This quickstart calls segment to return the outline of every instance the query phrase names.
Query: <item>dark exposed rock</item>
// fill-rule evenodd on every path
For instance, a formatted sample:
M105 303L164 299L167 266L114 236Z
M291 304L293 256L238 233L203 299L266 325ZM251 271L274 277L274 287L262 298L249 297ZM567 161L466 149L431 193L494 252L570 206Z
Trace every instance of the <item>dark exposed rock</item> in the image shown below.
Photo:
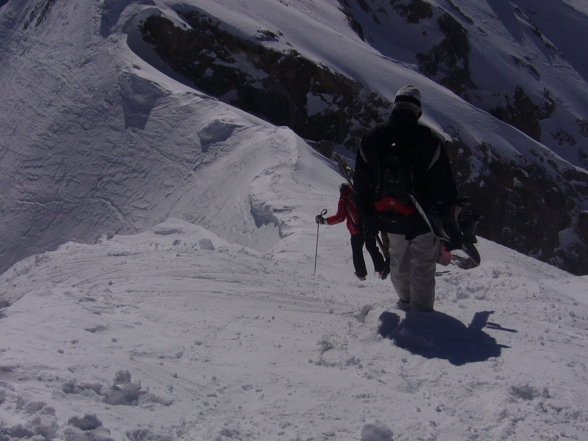
M574 136L562 129L556 131L551 133L553 139L557 141L558 145L562 145L566 144L572 146L576 145L576 142Z
M433 16L433 11L430 4L422 0L412 0L408 1L390 0L390 2L397 13L404 18L407 23L416 24L422 20Z
M345 15L347 19L349 25L364 42L365 40L364 32L361 25L355 18L353 14L349 8L349 3L345 0L339 0L340 5L340 9ZM357 0L360 6L364 12L368 12L369 8L364 0Z
M540 141L541 137L541 128L539 122L540 116L542 115L540 107L533 103L533 101L526 95L522 86L518 85L515 90L514 96L511 98L507 95L505 98L507 103L504 107L500 106L489 110L489 113L501 120L517 128L535 140Z
M582 263L588 261L588 229L582 227L588 221L588 214L576 211L576 201L588 191L588 173L570 169L563 174L560 182L548 172L549 164L544 167L536 163L531 163L522 158L516 163L501 157L492 146L483 143L476 147L477 154L456 135L448 145L448 154L456 172L456 178L461 192L470 197L474 205L473 210L484 217L477 230L480 236L562 268L579 275L587 273ZM573 247L564 249L560 242L560 232L566 230L580 239ZM478 170L474 173L471 160L473 155L482 160L482 170Z
M193 83L196 87L221 100L267 120L276 125L289 127L302 137L314 141L328 140L352 148L357 147L357 134L375 121L380 120L390 107L390 102L366 91L363 86L350 78L332 71L303 57L297 51L282 52L264 46L258 42L237 37L222 29L218 22L197 12L185 12L181 14L192 29L180 29L165 17L151 16L141 26L142 38L152 45L158 54L170 67Z
M416 58L420 71L434 81L450 90L467 101L478 106L537 140L541 140L540 121L550 118L555 111L555 101L548 90L544 91L542 103L536 104L518 87L512 98L502 92L479 90L471 78L469 52L468 29L472 30L475 22L450 0L447 1L448 9L433 6L425 0L389 0L393 10L408 24L414 24L435 20L444 37L438 44L433 45L425 52L417 53ZM531 62L533 58L529 55L522 58L511 55L514 65L525 70L538 81L541 80L539 71ZM551 134L559 144L576 145L577 141L561 130ZM384 7L370 8L369 12L377 23L382 24L379 18L386 20L388 13ZM503 97L501 105L490 104L479 97L486 94ZM360 15L369 13L362 6L361 9L348 9L347 14L355 13L354 22L360 21ZM532 31L551 49L556 49L547 43L538 28L530 21ZM484 32L482 28L477 27L478 32ZM489 105L496 105L492 110ZM347 4L347 0L339 0ZM422 35L427 35L426 29ZM583 153L579 147L580 156ZM521 13L520 9L514 8Z
M417 58L421 72L428 77L439 82L442 85L460 96L464 94L468 89L475 88L470 76L469 65L469 43L466 29L454 18L448 14L444 14L438 18L438 25L446 37L437 45L432 47L427 54L421 53L417 54Z
M588 170L588 148L580 147L578 151L579 160ZM583 119L579 119L575 122L580 128L580 132L583 137L588 138L588 121Z
M536 68L529 62L513 55L514 56L511 56L514 62L517 66L525 69L532 74L535 78L539 80L540 79L540 75Z
M531 22L532 26L532 31L541 41L545 46L547 48L550 50L556 51L558 49L544 37L538 26L532 23L532 20Z
M334 145L331 141L327 141L323 140L323 141L316 142L312 141L307 141L310 146L315 150L320 153L324 156L330 159L333 155L334 149Z
M588 138L588 121L583 119L577 119L576 122L580 128L581 133L583 136Z
M45 19L51 10L57 0L47 0L43 3L39 3L31 12L28 18L24 24L24 29L27 29L34 21L37 28Z
M363 11L365 12L369 12L371 9L368 5L366 1L364 0L357 0L357 2L360 6ZM346 0L342 0L344 1Z
M474 24L474 20L463 12L461 9L450 0L447 0L448 3L453 11L454 11L464 20L468 23L470 24Z

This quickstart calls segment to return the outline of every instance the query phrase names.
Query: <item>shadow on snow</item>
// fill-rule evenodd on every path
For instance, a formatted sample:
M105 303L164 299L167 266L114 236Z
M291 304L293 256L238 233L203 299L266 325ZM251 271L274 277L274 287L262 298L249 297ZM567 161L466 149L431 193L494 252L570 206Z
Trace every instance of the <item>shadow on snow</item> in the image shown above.
M460 366L468 363L485 361L493 357L500 357L502 348L509 348L506 346L497 344L495 339L481 330L486 327L516 334L516 330L504 328L494 323L488 323L488 318L494 311L477 312L468 327L456 319L440 312L435 311L429 313L407 312L402 322L397 314L389 312L384 312L379 316L380 324L378 332L382 337L390 339L397 346L429 359L435 358L446 359L452 364Z

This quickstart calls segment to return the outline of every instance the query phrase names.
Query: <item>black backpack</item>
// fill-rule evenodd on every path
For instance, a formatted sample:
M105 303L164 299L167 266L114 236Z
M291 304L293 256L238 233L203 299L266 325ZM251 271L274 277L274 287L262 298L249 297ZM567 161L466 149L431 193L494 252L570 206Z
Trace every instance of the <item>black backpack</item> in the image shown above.
M384 218L400 214L406 216L414 213L415 208L410 195L417 197L422 193L423 179L423 167L422 163L426 155L423 146L425 142L422 130L415 128L415 130L399 132L389 131L386 142L375 149L373 159L376 170L377 181L374 191L374 198L376 209Z

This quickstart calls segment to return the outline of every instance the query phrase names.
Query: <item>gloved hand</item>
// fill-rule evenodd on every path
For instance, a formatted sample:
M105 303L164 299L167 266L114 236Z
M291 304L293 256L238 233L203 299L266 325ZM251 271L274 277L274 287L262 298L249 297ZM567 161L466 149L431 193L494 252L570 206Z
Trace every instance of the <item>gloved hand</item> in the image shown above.
M326 222L325 218L321 215L317 215L315 219L317 224L325 224Z

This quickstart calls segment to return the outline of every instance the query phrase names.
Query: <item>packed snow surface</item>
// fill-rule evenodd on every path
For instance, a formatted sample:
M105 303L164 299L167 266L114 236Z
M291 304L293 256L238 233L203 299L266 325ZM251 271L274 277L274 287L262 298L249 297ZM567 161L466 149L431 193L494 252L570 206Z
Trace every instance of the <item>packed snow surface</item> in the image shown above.
M10 306L0 310L0 433L13 436L5 439L26 439L25 434L40 434L48 439L181 440L476 440L587 439L588 373L586 364L588 329L588 294L586 281L484 240L479 244L484 264L472 270L439 266L435 313L407 313L396 309L391 282L371 276L361 283L353 275L347 232L343 226L315 227L310 216L303 225L294 229L287 247L263 254L222 239L199 226L171 219L139 235L106 237L93 246L69 242L57 251L22 260L0 278L1 302ZM317 227L319 231L317 270L313 273ZM336 193L331 194L329 208L336 204Z

